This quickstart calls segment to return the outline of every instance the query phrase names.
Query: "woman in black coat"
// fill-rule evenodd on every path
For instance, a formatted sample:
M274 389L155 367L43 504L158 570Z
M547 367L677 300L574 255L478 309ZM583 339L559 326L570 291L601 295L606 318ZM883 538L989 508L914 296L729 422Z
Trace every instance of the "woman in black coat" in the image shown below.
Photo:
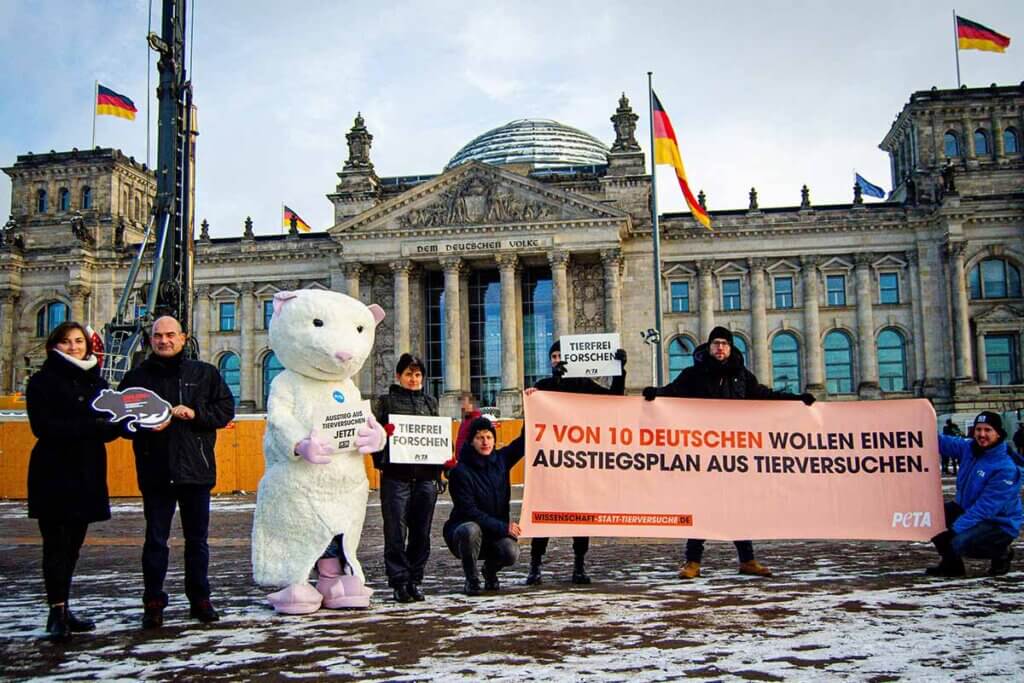
M32 432L38 440L32 451L28 471L28 517L37 519L43 541L43 574L50 609L47 624L48 638L64 641L73 632L91 631L96 627L92 621L78 618L68 609L68 602L72 576L89 523L110 519L110 512L106 476L106 443L116 438L121 431L92 409L92 400L109 385L99 376L99 367L85 328L77 322L64 322L52 331L46 342L47 358L40 370L31 376L27 389L27 411Z

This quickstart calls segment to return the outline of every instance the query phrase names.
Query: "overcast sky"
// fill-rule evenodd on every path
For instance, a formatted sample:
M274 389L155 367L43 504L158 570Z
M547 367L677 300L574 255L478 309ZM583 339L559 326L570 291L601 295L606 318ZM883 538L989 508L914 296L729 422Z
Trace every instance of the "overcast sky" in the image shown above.
M648 155L646 71L653 71L655 88L672 119L693 190L705 189L710 210L746 208L749 188L756 185L762 207L798 205L804 182L816 204L850 202L853 168L888 190L891 185L887 156L876 147L913 91L956 86L951 8L936 2L622 2L618 1L420 2L280 2L268 0L199 0L190 4L195 20L191 71L200 126L197 154L197 218L208 218L213 236L240 235L246 215L252 215L257 235L279 232L281 203L287 203L318 231L331 226L333 214L327 195L348 153L344 136L360 110L374 138L371 158L380 176L436 173L472 137L516 118L551 118L589 132L610 145L615 136L609 120L624 90L641 118L637 136ZM9 167L20 153L90 147L94 80L132 98L141 112L134 123L109 116L97 119L96 144L116 147L140 160L146 159L146 35L149 1L0 0L0 164ZM1024 76L1024 3L1020 0L959 0L956 12L1013 38L1006 54L967 51L960 54L962 78L970 86L1019 84ZM661 211L680 210L684 205L668 168L658 174ZM10 182L5 176L0 181L0 217L10 212ZM153 0L153 25L158 32L161 0ZM156 134L153 122L151 159L155 160Z

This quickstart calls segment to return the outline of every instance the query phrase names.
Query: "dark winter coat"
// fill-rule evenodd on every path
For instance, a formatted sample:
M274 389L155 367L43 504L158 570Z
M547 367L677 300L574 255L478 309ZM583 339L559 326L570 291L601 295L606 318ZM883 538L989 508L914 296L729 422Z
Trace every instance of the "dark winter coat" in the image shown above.
M118 387L122 390L131 387L143 387L153 391L173 406L184 405L196 412L193 421L174 418L166 429L158 432L141 429L132 435L139 489L144 493L148 490L164 488L171 484L192 484L212 487L216 482L216 464L214 454L217 429L225 427L234 417L235 406L233 396L216 367L204 362L184 359L183 353L167 360L153 354L139 366L127 373Z
M373 406L373 414L380 424L388 424L390 415L438 416L438 403L436 398L425 393L422 389L413 391L405 388L398 384L391 384L388 393L377 398ZM386 444L383 450L373 454L374 466L381 471L383 476L402 481L439 480L443 468L439 465L405 464L392 464L389 460L389 446Z
M107 480L106 443L119 437L121 430L91 408L91 401L109 385L99 376L99 366L85 371L54 351L50 351L41 369L30 377L27 389L27 409L31 430L38 440L31 453L28 471L28 516L32 518L74 521L89 523L109 519L110 514Z
M690 398L769 400L800 400L800 396L792 393L776 391L760 384L754 374L745 367L742 353L734 347L725 362L720 362L710 354L708 344L702 344L694 351L694 365L685 369L669 384L656 390L658 396Z
M939 448L941 456L950 457L959 462L956 486L955 502L963 508L964 512L952 525L953 531L958 534L966 531L984 520L993 523L1013 538L1017 537L1024 522L1024 510L1021 499L1022 477L1024 473L1024 461L1008 452L1005 438L983 451L973 439L948 436L939 434Z
M474 522L480 526L485 540L493 542L508 536L511 492L510 471L523 458L525 451L524 432L505 448L494 450L489 457L482 456L477 452L471 440L466 442L460 452L458 465L448 473L449 491L453 504L452 512L443 529L444 538L449 547L453 545L454 531L461 523Z

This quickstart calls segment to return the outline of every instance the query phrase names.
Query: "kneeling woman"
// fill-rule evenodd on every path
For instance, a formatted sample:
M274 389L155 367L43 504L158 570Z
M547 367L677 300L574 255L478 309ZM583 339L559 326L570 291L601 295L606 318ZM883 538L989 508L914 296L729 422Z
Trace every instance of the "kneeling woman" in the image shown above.
M523 434L503 449L495 450L496 433L493 425L487 418L478 417L470 425L468 437L459 454L458 464L449 474L449 490L453 503L451 515L443 530L445 540L452 553L461 559L465 575L465 594L478 595L481 591L477 562L483 559L484 590L498 590L500 585L497 574L500 569L515 563L519 555L518 538L521 532L519 526L510 520L510 471L524 455L524 438Z
M45 587L50 608L47 626L48 637L54 640L66 640L72 632L90 631L95 627L92 621L78 618L67 608L73 572L90 523L110 519L110 513L106 474L106 443L118 437L121 429L109 423L91 408L92 401L108 385L99 375L99 367L84 327L77 322L65 322L53 330L46 342L47 358L40 370L31 376L27 389L27 411L32 432L38 440L31 453L28 474L28 517L37 518L43 542L42 563Z

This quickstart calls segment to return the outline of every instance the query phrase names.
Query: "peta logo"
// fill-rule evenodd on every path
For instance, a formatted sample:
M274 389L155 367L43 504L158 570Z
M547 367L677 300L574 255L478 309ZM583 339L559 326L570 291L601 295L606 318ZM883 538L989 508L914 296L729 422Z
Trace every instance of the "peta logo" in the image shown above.
M340 403L344 403L345 399L344 394L340 391L333 391L333 397L336 402Z
M931 512L922 512L916 511L914 512L893 512L892 528L902 527L903 528L928 528L932 527Z

